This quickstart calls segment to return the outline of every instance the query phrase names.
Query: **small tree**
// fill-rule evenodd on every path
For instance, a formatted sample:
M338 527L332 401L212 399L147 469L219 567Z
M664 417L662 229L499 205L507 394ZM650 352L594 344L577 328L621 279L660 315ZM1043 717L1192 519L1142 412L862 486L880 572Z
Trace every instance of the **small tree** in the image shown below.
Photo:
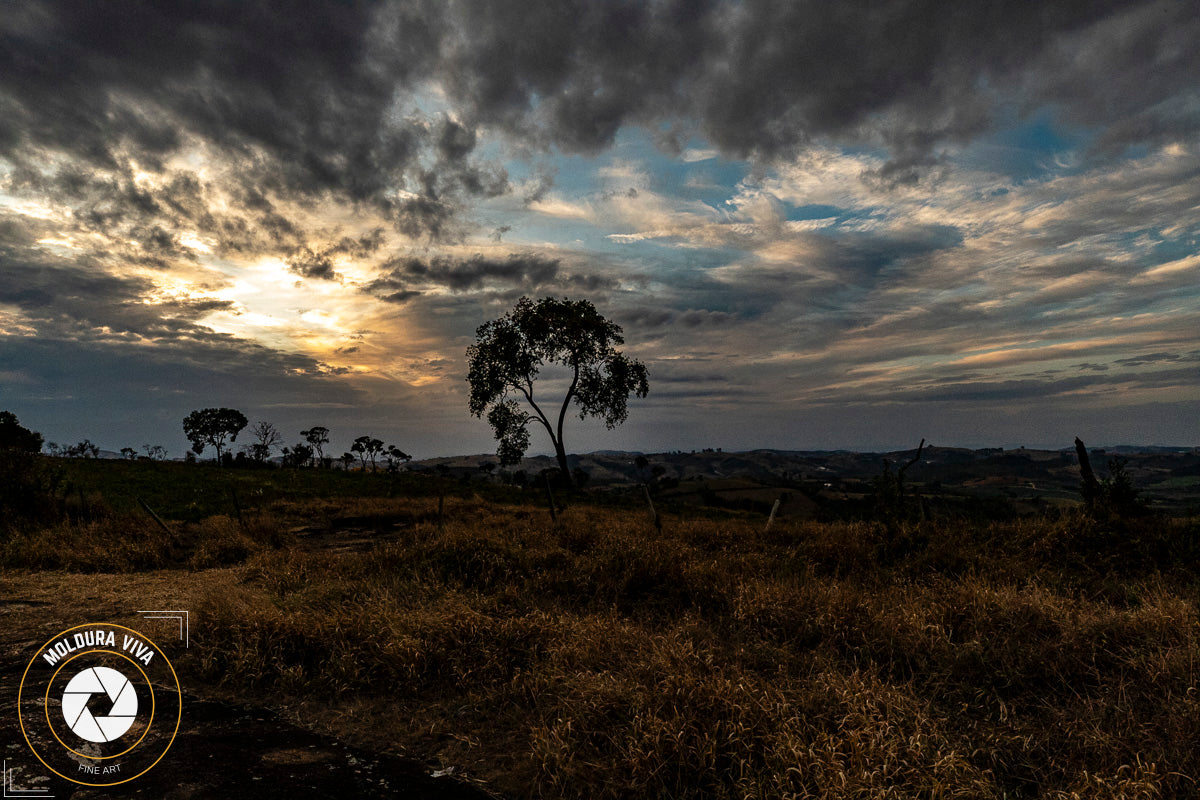
M401 464L405 464L412 460L412 456L404 452L394 445L389 445L386 449L386 454L388 462L387 468L389 472L396 471Z
M307 430L301 431L301 435L304 436L315 455L315 461L324 462L324 455L323 446L329 443L329 429L321 426L315 426Z
M343 462L344 470L350 470L354 461L356 460L354 455L348 452L344 452L340 460Z
M100 447L86 438L75 445L67 447L65 452L68 457L79 458L98 458Z
M352 444L351 451L358 454L362 462L363 469L365 470L369 461L372 472L376 471L376 465L378 456L383 452L385 446L382 440L366 435L356 438Z
M626 357L614 347L624 343L620 327L601 316L590 302L545 298L535 303L523 296L511 312L476 329L476 342L467 350L470 412L478 418L486 415L499 443L497 453L502 465L518 464L528 448L530 439L528 423L536 421L544 427L555 450L559 469L568 482L572 480L563 439L564 420L573 402L581 418L601 417L610 430L627 419L627 400L631 393L644 398L648 393L647 370L641 362ZM534 383L542 367L550 363L568 369L571 381L557 412L544 410L534 397ZM509 395L516 394L525 401L528 411Z
M166 459L167 451L162 445L155 445L145 444L143 446L143 450L148 458L149 458L153 461L162 461Z
M249 429L253 440L249 445L249 454L256 462L265 463L271 458L272 451L282 446L283 438L280 432L272 423L265 421L258 421Z
M284 447L281 452L283 456L284 465L299 468L312 463L314 449L305 443L297 443L291 448Z
M227 440L231 442L235 441L238 434L248 423L246 417L239 411L227 408L208 408L193 411L182 421L185 434L192 445L192 450L198 455L209 445L216 449L216 462L221 464L221 456Z
M60 514L62 477L58 470L50 467L39 457L43 442L42 434L22 427L13 413L4 410L0 415L0 540L8 532L8 528L19 520L47 521Z
M42 434L21 426L16 415L8 411L0 411L0 449L31 453L38 453L42 450L43 440Z
M137 452L134 448L130 447L123 447L120 451L123 457L128 460L135 460L137 457Z

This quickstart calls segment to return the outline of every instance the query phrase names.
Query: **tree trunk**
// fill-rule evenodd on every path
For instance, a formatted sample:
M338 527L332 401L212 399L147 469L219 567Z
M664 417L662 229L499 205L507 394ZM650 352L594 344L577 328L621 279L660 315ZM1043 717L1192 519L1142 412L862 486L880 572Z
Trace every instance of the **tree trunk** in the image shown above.
M570 486L574 485L573 477L569 467L566 454L561 439L555 439L554 443L556 452L556 456L559 467L564 477Z

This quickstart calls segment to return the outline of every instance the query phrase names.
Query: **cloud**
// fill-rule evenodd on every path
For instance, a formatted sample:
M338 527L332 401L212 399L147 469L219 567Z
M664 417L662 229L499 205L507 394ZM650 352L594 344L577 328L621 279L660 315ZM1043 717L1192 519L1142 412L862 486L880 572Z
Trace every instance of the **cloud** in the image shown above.
M374 292L412 285L433 285L457 292L480 288L486 285L504 285L534 287L552 281L559 273L560 260L537 256L527 256L512 254L502 259L477 254L465 259L443 256L426 259L414 257L399 258L385 265L386 273L366 287L368 291Z
M333 267L333 263L327 252L318 253L307 247L303 247L293 253L286 262L290 270L303 277L327 280L338 280L340 277Z
M893 184L911 180L915 169L938 164L938 149L968 141L992 125L1005 92L1027 106L1051 101L1069 121L1118 129L1116 141L1156 143L1194 127L1197 57L1186 43L1195 38L1200 23L1179 4L1067 2L1015 12L1005 7L965 9L954 2L892 4L886 11L875 6L753 0L744 3L660 4L637 5L592 3L546 6L517 15L468 3L447 3L447 23L454 46L440 50L437 73L449 96L474 120L505 128L521 137L591 154L611 145L621 125L671 126L658 135L664 146L697 158L704 153L672 145L696 131L730 157L791 158L814 142L835 137L888 147L892 159L875 173Z

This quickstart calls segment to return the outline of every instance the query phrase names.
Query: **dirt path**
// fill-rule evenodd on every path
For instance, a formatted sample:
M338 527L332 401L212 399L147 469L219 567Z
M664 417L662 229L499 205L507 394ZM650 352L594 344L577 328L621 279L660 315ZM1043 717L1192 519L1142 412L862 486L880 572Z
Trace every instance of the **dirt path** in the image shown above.
M203 687L186 686L179 732L163 760L135 781L112 788L89 788L53 776L31 753L21 734L17 711L18 688L27 663L38 647L63 629L86 622L107 622L136 628L156 641L184 673L191 657L180 636L179 620L151 620L137 611L194 608L201 595L241 581L239 568L192 573L177 570L127 575L14 572L0 575L0 749L9 769L6 797L15 790L45 789L56 798L77 798L133 796L159 798L286 798L290 800L312 797L370 798L401 797L434 800L486 800L490 795L475 787L447 777L433 777L425 764L388 753L373 752L301 729L269 709L228 702L204 693ZM25 701L39 711L41 700Z

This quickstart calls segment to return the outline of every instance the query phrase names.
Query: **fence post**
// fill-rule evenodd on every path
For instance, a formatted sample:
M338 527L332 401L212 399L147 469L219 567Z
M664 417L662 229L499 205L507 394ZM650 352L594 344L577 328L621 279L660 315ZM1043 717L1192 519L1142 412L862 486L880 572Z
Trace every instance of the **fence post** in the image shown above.
M137 500L142 507L153 519L163 531L170 535L173 535L171 530L165 523L148 505L142 498L138 497Z
M647 485L643 484L644 493L648 503L651 512L653 523L657 531L661 532L662 528L662 524L653 502Z
M768 532L775 518L781 502L781 498L777 498L774 503L765 526L764 532Z

